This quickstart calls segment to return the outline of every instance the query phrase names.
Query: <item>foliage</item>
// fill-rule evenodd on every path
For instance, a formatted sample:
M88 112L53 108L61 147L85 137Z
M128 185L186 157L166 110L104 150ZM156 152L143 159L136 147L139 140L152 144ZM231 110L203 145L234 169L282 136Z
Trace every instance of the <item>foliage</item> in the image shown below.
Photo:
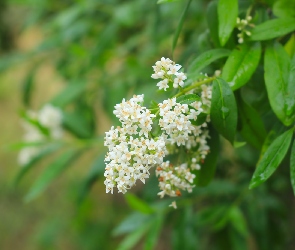
M200 169L196 173L194 192L177 197L178 209L174 211L169 205L173 200L157 198L158 188L157 178L152 174L145 186L125 195L126 204L134 210L119 223L119 214L112 215L116 225L111 235L96 241L98 226L93 226L92 233L89 224L82 220L82 242L92 242L84 249L114 248L111 237L122 240L117 244L118 249L131 249L135 246L145 249L273 249L292 249L295 228L291 221L292 215L289 209L295 188L295 144L294 139L295 105L295 14L289 6L295 5L295 1L275 0L163 1L124 1L88 0L82 1L66 0L41 1L27 0L23 1L13 0L9 5L29 10L23 28L37 27L42 29L44 39L37 47L26 53L22 52L8 53L0 58L0 70L5 71L24 61L29 61L31 69L23 80L22 97L24 110L19 112L44 136L40 146L33 143L16 142L14 147L21 150L36 147L42 149L20 169L14 184L21 182L28 172L35 170L41 160L49 164L33 183L25 200L33 200L42 194L55 178L71 167L78 158L89 154L93 163L89 168L89 174L84 176L77 195L78 216L87 202L87 196L94 184L100 184L104 179L104 159L103 134L100 128L110 124L119 125L113 114L113 107L124 98L144 93L145 103L157 116L157 104L175 95L178 103L190 105L201 98L196 93L187 93L204 84L212 84L212 96L209 127L210 139L208 143L210 150ZM188 77L185 87L170 91L157 91L156 83L150 76L152 72L151 65L162 56L169 57L182 64ZM37 107L33 105L38 70L43 64L53 64L64 85L61 91ZM45 127L37 120L30 120L27 110L36 109L48 102L62 111L65 136L56 140L49 135ZM180 157L187 157L188 151L180 151ZM115 201L116 210L120 210L121 201ZM110 225L105 230L102 235L108 235L111 229ZM240 29L240 22L249 25ZM153 128L156 135L161 129ZM206 78L201 72L212 76Z

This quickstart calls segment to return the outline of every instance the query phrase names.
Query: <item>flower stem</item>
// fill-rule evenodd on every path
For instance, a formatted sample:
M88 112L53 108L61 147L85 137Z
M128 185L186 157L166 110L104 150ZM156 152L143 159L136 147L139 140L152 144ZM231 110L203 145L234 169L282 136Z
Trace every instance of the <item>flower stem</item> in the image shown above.
M191 90L196 88L204 84L210 83L211 82L216 79L216 76L212 76L214 77L209 77L201 81L198 81L187 87L183 89L177 94L172 97L172 98L181 96L182 95L190 91ZM158 115L160 111L159 108L158 110L155 114L155 116L159 116Z
M185 88L180 92L173 97L178 97L190 91L191 90L196 88L204 84L209 83L216 79L216 77L214 76L212 77L206 78L205 80L201 81L199 81Z

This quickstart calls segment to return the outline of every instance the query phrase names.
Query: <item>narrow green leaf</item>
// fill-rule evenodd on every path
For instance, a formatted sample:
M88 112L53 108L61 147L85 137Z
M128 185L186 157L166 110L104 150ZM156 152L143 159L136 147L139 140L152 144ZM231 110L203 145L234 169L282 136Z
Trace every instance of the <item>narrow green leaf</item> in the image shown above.
M133 209L138 211L142 213L149 214L153 213L154 211L147 203L140 199L136 196L134 194L128 193L126 195L125 193L125 198L129 206Z
M105 152L103 152L103 153L99 155L97 159L95 159L95 160L91 167L87 177L85 179L82 184L81 189L78 196L78 203L79 203L84 200L84 199L89 191L93 185L98 179L101 175L102 177L105 169L105 161L104 163L105 156Z
M290 166L290 172L291 182L294 194L295 196L295 141L294 139L293 144L291 151Z
M238 96L237 97L237 102L239 118L239 122L238 129L243 138L250 144L258 149L261 149L264 141L267 135L266 130L262 121L261 117L256 110L247 104L243 101L242 97Z
M290 146L293 134L293 128L285 132L274 140L265 153L262 157L258 164L251 180L249 188L251 189L258 186L262 183L266 181L274 172L278 167L284 158Z
M34 69L30 71L28 75L26 77L23 83L22 90L22 96L23 102L25 106L30 106L31 98L32 93L34 84L35 68Z
M42 141L28 142L20 141L22 142L17 142L9 145L6 147L10 150L19 150L26 147L35 146L40 146L47 145L47 142L46 141Z
M295 17L295 0L277 0L273 6L273 13L278 17L284 18L285 17Z
M211 37L215 47L220 47L219 37L218 33L218 29L219 25L218 22L217 3L216 1L213 1L208 4L206 15L206 18L208 25Z
M236 206L233 206L229 211L229 220L234 228L243 236L245 237L249 234L248 231L247 224L244 216L240 208Z
M152 216L151 215L143 214L138 212L134 212L127 216L112 232L112 236L118 236L135 231L138 231L143 225L148 224L151 220Z
M34 199L40 195L47 187L53 179L57 177L65 168L69 166L72 161L78 156L78 152L75 150L69 150L56 159L55 161L51 163L33 184L29 192L26 196L25 199L26 201L30 201Z
M62 145L58 143L59 144L56 144L50 145L41 150L38 155L37 155L28 163L20 168L20 170L17 174L14 181L14 185L17 185L20 181L30 169L32 169L36 164L37 163L46 156L56 151L61 148Z
M208 185L213 178L215 173L217 162L218 157L220 149L220 145L219 134L212 128L210 128L210 138L208 141L208 145L210 149L210 151L202 165L200 170L194 171L194 173L196 176L194 182L197 186L204 186Z
M236 25L236 21L238 16L238 1L236 0L219 0L218 5L218 11L219 31L219 38L221 46L224 46L228 40L232 32Z
M235 147L233 148L238 148L242 147L246 145L246 142L242 141L234 141L233 146Z
M174 35L172 46L172 55L174 54L174 50L177 44L178 39L184 22L185 18L191 2L191 0L188 0L187 4L183 12L179 21L179 22L178 26Z
M273 46L268 46L265 53L265 57L264 61L265 65L265 74L264 74L267 92L269 101L273 111L276 115L282 122L286 126L291 125L295 120L295 58L291 61L288 55L284 49L280 44L276 42Z
M76 99L84 92L86 87L86 83L82 81L78 81L73 83L68 84L66 88L63 90L56 96L50 101L53 105L59 107L63 107L70 103Z
M290 57L290 58L294 58L293 57L295 54L295 34L293 33L290 38L287 42L284 47L287 53Z
M92 136L92 134L90 126L87 122L83 116L83 115L76 113L63 112L63 124L65 128L80 138L88 138Z
M194 94L189 94L185 95L182 96L178 97L177 96L176 102L182 104L190 104L197 101L201 101L201 99L198 95Z
M263 143L260 153L259 161L258 162L260 161L267 150L271 144L277 136L278 133L274 130L271 130L267 135Z
M144 250L153 250L156 244L160 234L161 230L163 226L164 216L163 214L157 214L155 217L155 219L148 233L147 234L145 241Z
M173 2L182 1L180 0L158 0L157 3L158 4L169 3Z
M149 224L151 223L149 223L142 225L139 229L134 231L125 237L121 243L119 245L117 249L118 250L128 250L133 248L139 241L143 236L149 229L151 225Z
M222 71L222 78L227 81L231 88L235 90L247 83L256 69L258 65L260 59L261 51L261 46L259 42L248 45L250 44L245 44L237 46L231 53L226 62Z
M204 68L209 65L213 62L221 58L229 56L230 52L230 50L220 48L222 49L213 49L205 52L200 55L189 65L188 69L188 73L190 73L195 72L193 73L199 72Z
M252 35L251 34L250 39L253 41L258 41L267 40L282 36L287 34L295 30L295 20L294 18L290 18L284 17L286 18L280 18L267 21L254 27L251 31Z
M213 125L218 132L228 140L233 143L235 136L237 125L237 107L234 95L232 91L227 82L220 78L215 79L213 82L212 96L211 107L211 120Z

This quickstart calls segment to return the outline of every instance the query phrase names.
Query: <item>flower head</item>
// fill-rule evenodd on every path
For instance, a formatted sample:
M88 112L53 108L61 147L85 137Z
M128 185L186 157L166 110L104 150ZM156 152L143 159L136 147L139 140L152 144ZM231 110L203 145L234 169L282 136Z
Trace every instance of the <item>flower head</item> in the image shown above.
M165 91L169 88L169 82L171 82L174 89L175 88L182 87L184 86L184 82L187 78L185 74L183 72L179 72L179 71L182 67L181 65L177 64L168 58L166 58L162 57L160 61L157 61L153 67L154 73L150 76L154 79L163 79L163 80L157 83L157 86Z

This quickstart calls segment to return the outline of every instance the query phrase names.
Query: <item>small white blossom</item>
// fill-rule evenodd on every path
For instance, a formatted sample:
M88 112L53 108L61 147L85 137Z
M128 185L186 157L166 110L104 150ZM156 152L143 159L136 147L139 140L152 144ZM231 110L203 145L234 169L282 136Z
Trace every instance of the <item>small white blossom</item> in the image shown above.
M20 166L23 166L27 164L39 153L39 149L37 147L31 146L32 147L27 147L22 149L19 153L18 158L18 162Z
M184 86L184 82L187 78L185 74L182 72L177 72L181 69L182 65L177 64L168 58L166 58L162 57L160 61L157 61L153 67L154 73L150 76L154 79L164 79L156 84L160 88L158 89L163 89L166 91L169 87L169 82L171 82L174 88L178 88L179 86L183 87Z
M244 42L245 34L248 36L251 36L251 32L248 30L247 29L248 27L252 27L255 25L249 22L253 19L252 18L251 16L247 16L246 19L240 19L238 16L236 23L236 28L241 32L237 34L238 38L238 43L242 44Z
M158 86L160 90L163 89L166 91L168 87L169 89L168 82L169 82L168 79L165 79L157 83L157 87Z
M169 206L170 207L174 207L172 208L177 209L177 205L175 201L173 201Z
M40 123L42 125L47 128L53 128L60 127L62 122L62 115L61 110L55 107L50 104L46 104L39 112L38 116L38 120Z
M25 131L23 138L25 142L41 142L49 138L58 139L63 136L62 121L62 114L59 109L54 107L50 104L46 104L38 113L31 111L27 111L27 115L28 119L32 121L32 123L26 120L22 120L22 125ZM20 151L18 161L20 165L25 165L40 152L44 148L41 146L30 146L25 148ZM35 123L39 124L46 130L48 134L44 133Z

